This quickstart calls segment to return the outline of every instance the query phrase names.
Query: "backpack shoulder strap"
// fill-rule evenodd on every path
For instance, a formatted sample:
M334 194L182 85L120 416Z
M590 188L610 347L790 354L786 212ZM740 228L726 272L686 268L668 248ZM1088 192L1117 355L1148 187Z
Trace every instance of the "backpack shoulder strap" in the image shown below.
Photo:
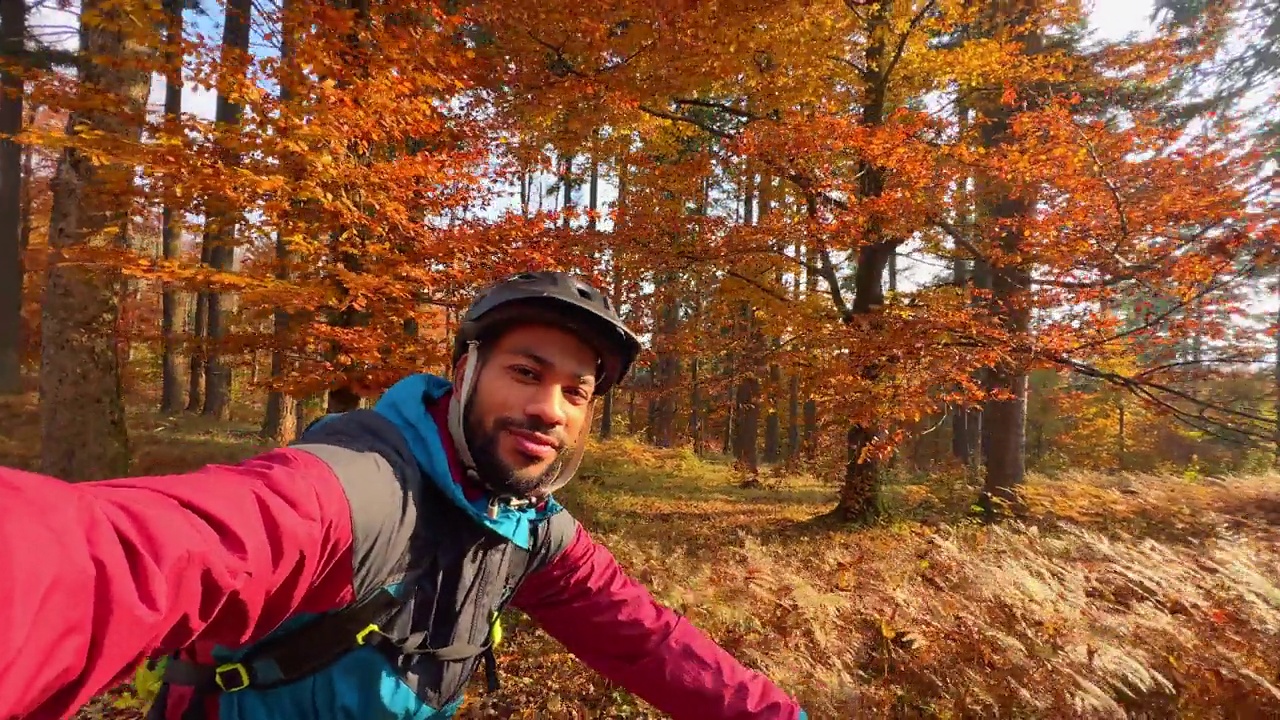
M336 661L352 648L368 642L380 623L386 620L403 602L385 588L366 599L315 619L299 627L268 637L256 644L238 661L216 665L197 663L178 657L170 658L165 667L163 681L175 685L188 685L205 692L234 692L248 688L266 689L287 683L319 671Z
M528 575L542 567L569 543L565 536L566 518L571 531L574 522L568 512L563 510L544 521L533 525L529 551L514 546L513 551L520 560L509 565L506 591L501 602L490 618L489 634L482 654L488 692L492 693L500 690L500 681L494 649L501 637L501 616Z

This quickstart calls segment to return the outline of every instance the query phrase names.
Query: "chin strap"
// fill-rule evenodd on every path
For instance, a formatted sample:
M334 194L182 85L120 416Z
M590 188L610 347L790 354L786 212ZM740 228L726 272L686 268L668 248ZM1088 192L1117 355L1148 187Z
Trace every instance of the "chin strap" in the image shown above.
M448 410L448 429L467 477L474 482L489 488L487 481L480 477L466 441L463 416L469 399L474 389L479 359L478 341L468 341L468 347L461 385L452 395ZM531 497L516 497L505 495L496 495L489 502L489 513L491 517L496 517L498 507L504 504L514 508L519 508L537 504L568 483L576 473L584 457L588 437L594 418L595 398L593 397L587 408L584 430L579 441L561 466L554 480Z
M574 448L570 451L566 462L562 463L561 468L554 480L544 488L540 488L534 497L539 502L566 485L571 480L578 470L584 457L587 444L587 439L594 420L595 397L594 396L587 406L585 421L580 439Z
M461 462L468 477L474 481L481 482L466 441L463 420L464 411L474 386L474 381L479 358L478 342L473 340L468 343L468 348L461 386L452 395L448 410L448 428Z

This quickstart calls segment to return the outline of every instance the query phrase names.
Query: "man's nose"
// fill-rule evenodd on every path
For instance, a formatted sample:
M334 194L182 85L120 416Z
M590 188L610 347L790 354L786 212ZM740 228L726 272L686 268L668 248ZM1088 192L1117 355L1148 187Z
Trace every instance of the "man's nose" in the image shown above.
M561 427L567 423L566 402L562 390L559 385L552 383L544 383L538 387L526 408L527 415L537 418L545 424L552 427Z

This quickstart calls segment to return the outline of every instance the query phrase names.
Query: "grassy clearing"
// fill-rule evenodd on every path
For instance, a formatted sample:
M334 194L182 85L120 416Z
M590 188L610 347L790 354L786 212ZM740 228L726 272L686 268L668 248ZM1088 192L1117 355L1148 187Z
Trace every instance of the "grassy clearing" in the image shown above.
M1028 524L983 528L963 514L974 490L960 477L898 483L886 490L886 519L869 529L839 529L814 520L832 505L833 490L803 475L779 478L770 488L742 489L729 469L680 451L659 451L625 440L596 445L564 501L658 598L683 613L740 658L799 695L814 718L891 717L1253 718L1280 717L1280 477L1197 480L1131 476L1034 478L1028 489L1033 516ZM503 691L491 697L474 694L464 717L654 718L660 715L585 668L515 612L500 650ZM245 457L260 447L244 428L140 414L133 418L141 472L171 472ZM0 463L32 467L38 435L30 404L0 405ZM128 715L107 698L81 716Z

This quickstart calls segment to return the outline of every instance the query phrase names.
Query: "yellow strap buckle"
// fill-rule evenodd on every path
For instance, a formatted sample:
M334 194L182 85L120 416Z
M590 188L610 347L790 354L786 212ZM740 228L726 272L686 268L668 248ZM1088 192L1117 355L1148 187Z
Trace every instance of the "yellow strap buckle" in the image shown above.
M222 664L216 668L214 678L217 685L225 692L235 692L249 687L250 679L247 667L240 662Z
M366 645L368 636L373 633L380 633L380 627L376 624L371 624L356 634L356 641L357 645Z
M503 628L500 615L494 611L491 615L491 625L490 629L491 647L496 648L502 642L503 636Z

